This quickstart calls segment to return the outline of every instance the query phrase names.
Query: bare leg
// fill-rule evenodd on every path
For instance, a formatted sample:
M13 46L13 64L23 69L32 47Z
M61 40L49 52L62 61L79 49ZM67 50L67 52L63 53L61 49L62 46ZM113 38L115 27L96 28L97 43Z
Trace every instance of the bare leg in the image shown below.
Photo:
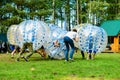
M46 58L46 54L45 50L41 50L43 51L43 56L45 60Z
M22 50L20 51L16 60L16 61L20 61L19 60L24 51L24 49L20 49Z
M93 61L95 57L95 53L93 53L92 55L92 59Z
M33 52L29 52L31 53L28 53L24 59L27 61L29 60L27 59L33 55Z
M41 55L41 57L43 57L42 52L39 50L37 50L37 53Z
M91 59L90 58L90 55L92 54L88 53L87 54L87 60Z
M37 53L41 55L41 58L42 56L45 60L46 58L46 53L44 49L41 49L37 50Z
M16 51L16 49L14 49L11 54L11 58L14 58L14 55Z
M33 49L32 45L33 47L32 43L26 43L26 47L27 45L29 49L29 53L25 56L24 60L25 59L27 62L29 57L30 58L33 54Z

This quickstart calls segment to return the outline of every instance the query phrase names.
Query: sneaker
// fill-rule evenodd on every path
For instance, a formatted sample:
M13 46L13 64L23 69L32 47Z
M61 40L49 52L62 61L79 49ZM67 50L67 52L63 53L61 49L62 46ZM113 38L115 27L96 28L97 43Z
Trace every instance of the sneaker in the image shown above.
M73 61L75 60L71 58L68 60Z
M65 60L65 62L68 62L68 60Z
M29 60L23 56L24 60L27 61Z

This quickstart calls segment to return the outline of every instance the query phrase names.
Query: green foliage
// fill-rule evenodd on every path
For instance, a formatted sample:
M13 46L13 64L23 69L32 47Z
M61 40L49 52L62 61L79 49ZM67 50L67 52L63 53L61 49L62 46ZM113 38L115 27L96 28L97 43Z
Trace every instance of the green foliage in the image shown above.
M5 28L4 29L4 32L7 32L7 30L9 27L10 26L14 24L18 24L22 21L28 19L35 19L37 17L39 19L41 19L42 16L47 17L52 14L51 7L49 3L50 3L50 1L42 0L12 0L11 2L7 1L4 2L7 4L1 4L0 13L0 26L5 26L1 28ZM4 27L6 26L7 28ZM3 30L0 30L1 31L3 31Z
M46 22L54 22L59 23L56 21L61 20L62 23L65 19L67 23L68 28L69 26L69 31L71 27L70 27L72 23L72 26L76 25L77 15L77 0L6 0L1 0L0 5L0 26L2 26L1 30L0 31L4 31L6 33L8 28L13 24L19 24L21 21L29 19L35 19L44 20ZM89 22L93 24L94 24L96 21L98 25L99 24L105 20L112 19L120 19L120 1L118 0L83 0L78 0L79 7L79 11L78 15L79 19L79 23L84 23ZM54 17L54 20L50 20L51 16L55 16ZM54 1L55 5L53 7L53 1ZM94 18L89 18L92 17ZM53 14L54 12L54 15Z
M99 22L106 20L108 16L106 15L107 11L107 10L109 7L109 3L101 1L90 1L87 5L87 9L88 15L96 17L96 18L98 22L97 24L99 24ZM94 21L91 23L94 24ZM102 14L102 15L101 16L101 14ZM90 19L91 19L91 18L90 17ZM90 21L90 20L89 19L89 21Z
M75 53L74 56L75 61L73 62L66 62L63 60L53 60L47 59L45 60L41 59L39 54L35 54L28 60L30 60L29 62L25 62L24 59L20 59L20 62L15 62L15 59L11 59L10 56L10 54L0 54L0 80L35 80L118 80L120 79L120 75L118 75L120 71L120 64L119 66L120 60L120 54L118 53L98 53L96 56L95 60L82 60L81 57L80 53Z

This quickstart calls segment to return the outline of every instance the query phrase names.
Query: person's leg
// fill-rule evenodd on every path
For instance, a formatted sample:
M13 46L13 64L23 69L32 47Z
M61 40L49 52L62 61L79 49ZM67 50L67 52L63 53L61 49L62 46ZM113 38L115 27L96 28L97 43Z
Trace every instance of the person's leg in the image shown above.
M89 59L93 58L92 57L92 51L93 50L89 49L88 56Z
M65 58L68 62L68 55L69 49L69 45L67 41L67 38L65 36L64 41L66 48L65 54Z
M78 49L79 48L75 47L75 51L77 54L78 50Z
M66 47L65 58L68 62L68 58L69 46L67 42L65 42Z
M44 59L46 59L46 52L43 48L42 50Z
M87 53L87 60L91 59L90 58L91 53Z
M69 43L71 47L70 55L70 59L73 59L74 50L75 50L74 44L72 40L69 40Z
M94 60L96 53L96 51L94 51L92 56L92 60Z
M29 44L25 44L28 46L29 50L29 52L24 59L27 61L29 60L27 59L33 55L33 50L32 43L27 43Z
M35 51L37 52L37 53L41 55L41 57L43 57L41 49L39 49Z
M14 49L11 54L11 58L14 58L14 55L17 51L18 53L18 46L14 46Z
M29 52L26 56L25 59L26 57L26 62L27 60L27 59L33 55L33 52Z
M20 61L19 60L24 51L24 46L20 51L16 60L16 61Z
M16 51L16 47L12 52L11 54L11 58L14 58L14 55Z
M92 54L90 52L89 59L93 58L92 57Z
M83 60L85 58L84 51L81 50L82 58Z
M95 55L96 54L92 53L91 59L94 60Z
M44 49L40 49L36 50L37 53L41 55L42 58L46 59L46 53Z

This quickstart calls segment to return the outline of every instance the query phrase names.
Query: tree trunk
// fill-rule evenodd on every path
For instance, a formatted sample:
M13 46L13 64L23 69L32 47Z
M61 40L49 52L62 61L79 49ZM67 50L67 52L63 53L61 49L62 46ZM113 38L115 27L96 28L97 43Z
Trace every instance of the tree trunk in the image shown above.
M71 0L67 0L66 3L65 14L66 14L67 22L67 30L70 31L71 30L70 21L70 3L69 5L70 1Z
M55 23L55 0L53 0L53 4L51 5L53 5L53 9L52 18L52 23L56 24Z
M77 2L77 26L79 23L79 0L75 1Z

